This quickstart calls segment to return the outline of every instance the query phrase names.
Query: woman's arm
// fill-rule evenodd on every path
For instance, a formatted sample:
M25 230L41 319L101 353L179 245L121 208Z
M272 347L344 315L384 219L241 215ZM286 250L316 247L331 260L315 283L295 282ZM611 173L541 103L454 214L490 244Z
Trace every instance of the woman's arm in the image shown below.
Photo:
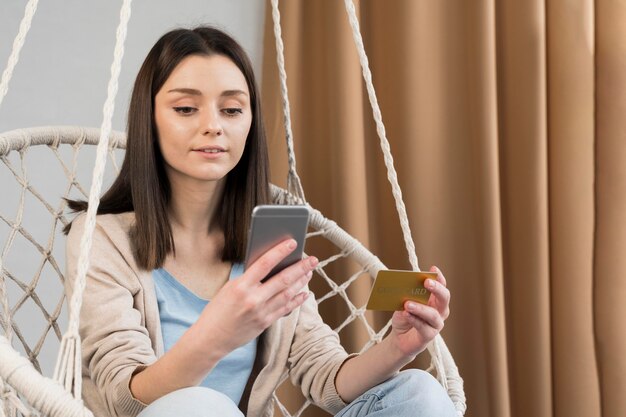
M156 357L150 335L145 325L145 319L136 304L144 299L140 282L132 262L126 227L120 216L98 216L93 238L80 315L80 326L82 365L98 394L99 399L91 398L90 407L103 408L96 411L115 417L126 417L138 414L145 405L133 398L128 387L132 372L155 361ZM66 274L65 285L67 300L72 298L86 216L82 213L74 220L66 242Z
M405 303L405 309L394 313L392 320L392 331L382 342L372 347L362 354L345 362L338 372L335 381L337 391L341 398L347 403L351 402L366 391L393 376L404 366L411 362L442 329L445 321L449 314L450 293L446 286L445 278L438 268L432 266L431 271L438 273L437 281L427 280L426 286L432 293L427 305L410 302Z
M169 393L179 389L198 385L221 359L228 353L222 350L212 337L196 323L186 331L176 344L157 361L134 374L130 381L130 390L133 396L144 404L148 404Z
M362 354L349 359L344 363L338 372L335 381L337 392L345 403L350 403L366 391L392 377L403 367L412 361L415 357L406 357L393 346L389 337L386 337L382 342L373 346Z

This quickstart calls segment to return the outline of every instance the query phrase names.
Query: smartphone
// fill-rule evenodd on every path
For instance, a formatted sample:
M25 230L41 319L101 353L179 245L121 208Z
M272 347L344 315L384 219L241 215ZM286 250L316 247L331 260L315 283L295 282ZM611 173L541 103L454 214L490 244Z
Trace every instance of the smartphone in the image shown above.
M262 281L267 280L285 268L301 260L303 255L309 219L309 209L303 205L261 205L253 208L251 223L249 230L245 263L246 269L267 251L277 244L289 238L293 238L297 243L296 249L292 252L276 266L272 270Z

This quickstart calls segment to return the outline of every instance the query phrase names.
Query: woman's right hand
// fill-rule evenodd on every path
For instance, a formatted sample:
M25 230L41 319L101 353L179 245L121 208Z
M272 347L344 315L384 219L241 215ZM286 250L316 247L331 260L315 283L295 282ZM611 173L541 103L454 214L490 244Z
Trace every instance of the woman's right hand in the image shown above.
M155 362L133 375L130 382L130 389L134 397L147 404L174 390L199 384L216 364L227 354L258 336L275 321L302 305L308 296L308 292L302 291L312 276L312 271L319 262L315 257L306 258L285 269L264 282L261 282L278 263L296 248L295 241L290 239L279 244L268 251L249 267L242 276L225 284L205 307L198 320L185 332L174 346Z
M255 338L278 319L290 313L304 303L308 296L308 292L302 291L311 278L313 269L317 266L318 260L314 257L308 257L288 267L265 281L261 282L277 264L296 248L295 240L289 239L280 243L269 250L250 266L242 276L225 284L205 308L195 326L201 326L212 341L212 348L217 350L224 356L233 350Z

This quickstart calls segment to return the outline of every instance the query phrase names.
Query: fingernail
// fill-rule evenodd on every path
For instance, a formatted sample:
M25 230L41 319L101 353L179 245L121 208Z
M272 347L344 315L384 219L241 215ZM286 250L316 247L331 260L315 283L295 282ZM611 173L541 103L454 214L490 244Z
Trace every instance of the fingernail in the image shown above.
M426 287L432 290L433 289L436 287L436 283L435 281L431 279L427 279L426 282Z
M315 267L318 265L319 261L316 257L312 256L308 258L308 260L310 267L314 268Z
M297 245L297 243L294 239L290 239L287 244L287 247L290 249L295 249Z
M408 302L407 304L407 308L412 311L415 311L417 308L417 304L413 302Z

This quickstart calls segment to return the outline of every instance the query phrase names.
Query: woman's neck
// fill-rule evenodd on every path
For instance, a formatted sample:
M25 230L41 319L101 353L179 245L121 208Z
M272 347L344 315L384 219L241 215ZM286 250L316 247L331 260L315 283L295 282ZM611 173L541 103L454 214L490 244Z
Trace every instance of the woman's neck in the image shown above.
M171 181L171 199L169 205L169 213L171 225L174 232L181 232L187 235L201 237L205 236L210 230L214 216L222 194L224 183L224 179L219 181L211 182Z

